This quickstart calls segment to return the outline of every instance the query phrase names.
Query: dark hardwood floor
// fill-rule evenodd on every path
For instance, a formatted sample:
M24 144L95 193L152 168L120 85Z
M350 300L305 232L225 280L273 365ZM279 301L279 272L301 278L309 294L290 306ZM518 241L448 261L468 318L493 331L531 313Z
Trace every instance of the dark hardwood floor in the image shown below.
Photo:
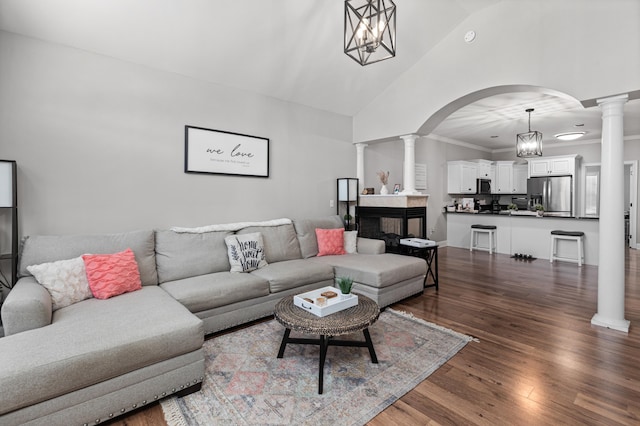
M395 304L392 308L411 312L416 316L477 338L423 382L371 421L369 425L615 425L639 425L640 418L640 250L629 250L626 257L626 318L632 322L629 334L590 325L590 319L596 311L597 289L597 268L562 262L551 264L545 260L526 262L515 260L506 255L494 255L454 248L439 248L440 290L428 288L423 295ZM160 406L156 405L116 421L115 425L144 426L165 424Z

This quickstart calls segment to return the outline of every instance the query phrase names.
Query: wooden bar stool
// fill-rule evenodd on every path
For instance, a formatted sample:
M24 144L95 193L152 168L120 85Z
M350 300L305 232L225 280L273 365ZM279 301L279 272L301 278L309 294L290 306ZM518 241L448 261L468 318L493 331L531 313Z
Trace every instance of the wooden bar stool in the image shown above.
M551 235L550 261L552 264L554 260L560 260L578 263L580 267L584 261L584 255L583 242L584 232L580 231L572 231L552 230ZM577 258L563 257L557 255L557 240L565 240L577 242Z
M473 249L480 250L489 251L490 254L495 251L497 245L495 241L496 237L497 227L494 225L485 225L475 224L471 226L471 230L470 251L473 251ZM488 234L488 247L478 246L478 234Z

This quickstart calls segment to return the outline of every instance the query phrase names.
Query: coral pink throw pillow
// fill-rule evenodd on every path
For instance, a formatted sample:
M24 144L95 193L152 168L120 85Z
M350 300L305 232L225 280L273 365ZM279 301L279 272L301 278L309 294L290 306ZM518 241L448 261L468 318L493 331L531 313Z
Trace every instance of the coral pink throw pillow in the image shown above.
M344 228L330 229L323 229L317 228L315 229L318 245L318 250L319 252L317 256L336 255L341 255L346 254L344 247Z
M99 255L82 255L85 266L89 286L95 298L101 299L105 299L125 293L141 289L141 281L137 263L134 254L130 248L125 251L113 254Z

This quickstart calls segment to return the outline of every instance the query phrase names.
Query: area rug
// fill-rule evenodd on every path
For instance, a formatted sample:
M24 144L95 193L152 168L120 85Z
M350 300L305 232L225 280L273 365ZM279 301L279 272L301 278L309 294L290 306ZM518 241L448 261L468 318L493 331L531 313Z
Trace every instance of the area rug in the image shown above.
M473 338L387 308L369 329L379 363L372 364L366 348L330 346L328 350L324 376L324 394L318 395L318 345L288 344L282 359L276 358L284 329L278 322L272 320L204 341L206 375L201 391L180 398L176 397L161 402L167 423L171 426L248 425L357 425L364 424L416 386L464 347ZM362 332L339 338L363 340Z

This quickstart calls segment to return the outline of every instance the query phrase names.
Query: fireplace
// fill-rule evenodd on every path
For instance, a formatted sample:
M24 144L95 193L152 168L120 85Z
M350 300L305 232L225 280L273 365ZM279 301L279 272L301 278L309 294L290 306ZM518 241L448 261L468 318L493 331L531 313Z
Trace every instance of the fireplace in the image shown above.
M426 207L411 207L407 208L399 207L367 207L359 206L357 215L359 223L359 236L367 238L379 239L385 241L386 252L400 252L399 243L400 238L412 237L426 238Z

